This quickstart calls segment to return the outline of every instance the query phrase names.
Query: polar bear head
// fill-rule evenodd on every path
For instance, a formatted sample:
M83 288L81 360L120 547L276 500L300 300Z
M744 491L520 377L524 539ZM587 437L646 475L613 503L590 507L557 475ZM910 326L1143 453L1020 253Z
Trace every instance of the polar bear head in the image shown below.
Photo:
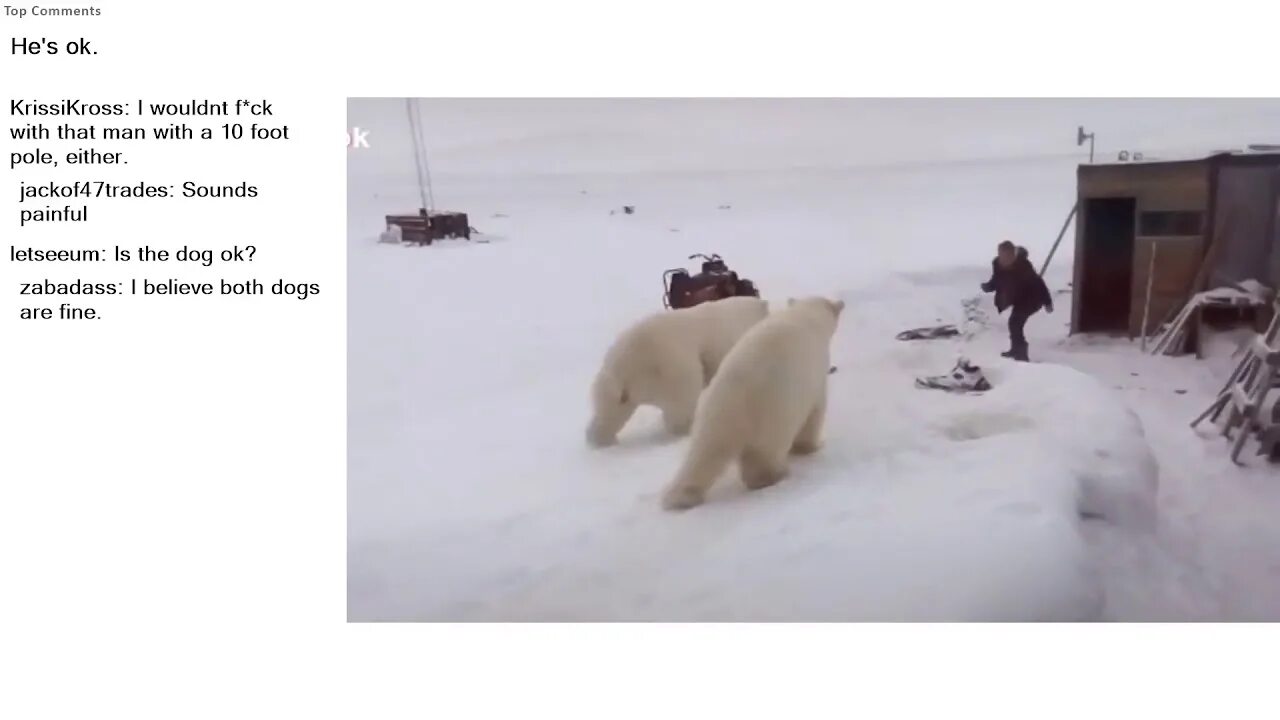
M819 296L799 298L788 298L787 306L792 307L798 304L802 306L817 308L823 308L833 316L838 318L843 309L845 308L845 304L843 300L833 300Z
M804 319L805 323L812 323L821 328L829 335L834 334L839 317L845 306L844 300L834 300L819 296L800 298L788 298L787 305L787 312L792 313Z

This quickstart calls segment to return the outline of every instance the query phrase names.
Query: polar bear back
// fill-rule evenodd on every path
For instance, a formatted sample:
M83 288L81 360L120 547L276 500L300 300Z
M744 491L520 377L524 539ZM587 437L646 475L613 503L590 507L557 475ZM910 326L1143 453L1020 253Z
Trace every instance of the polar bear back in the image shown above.
M697 424L736 425L745 421L755 425L777 423L784 428L798 428L825 390L830 362L830 342L836 327L838 313L821 299L799 301L774 313L747 331L726 355L708 389L696 419Z
M766 301L753 297L732 297L716 301L704 303L684 311L686 324L690 327L708 381L714 376L723 360L744 334L768 316L768 305Z
M695 359L703 365L705 381L714 375L721 361L747 330L767 316L768 308L766 301L752 297L734 297L700 304L694 307L658 313L644 319L624 332L608 352L606 363L623 375L636 376L644 374L647 368L629 366L637 364L649 365L681 358Z

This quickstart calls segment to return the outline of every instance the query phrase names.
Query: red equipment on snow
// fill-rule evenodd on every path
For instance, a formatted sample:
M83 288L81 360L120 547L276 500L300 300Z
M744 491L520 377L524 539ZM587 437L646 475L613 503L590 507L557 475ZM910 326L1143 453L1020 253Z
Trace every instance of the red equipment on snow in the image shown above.
M690 260L701 258L703 262L701 272L693 276L684 268L670 269L664 272L664 306L671 309L689 308L704 302L739 296L759 297L760 293L752 281L739 277L737 273L729 270L720 255L695 254L690 256Z

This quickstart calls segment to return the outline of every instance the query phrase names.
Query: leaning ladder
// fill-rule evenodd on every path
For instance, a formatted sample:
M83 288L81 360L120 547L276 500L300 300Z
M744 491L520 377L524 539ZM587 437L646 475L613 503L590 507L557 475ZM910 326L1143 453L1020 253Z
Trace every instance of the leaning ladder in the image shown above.
M1190 424L1193 429L1206 418L1215 423L1226 409L1231 408L1221 433L1233 441L1231 456L1233 462L1239 464L1239 455L1247 438L1259 421L1259 413L1280 372L1280 349L1276 346L1280 331L1280 302L1273 303L1273 315L1266 332L1255 336L1248 346L1244 357L1237 366L1213 403ZM1269 453L1280 441L1280 428L1270 428L1262 435L1262 452ZM1230 437L1233 430L1237 431L1235 438Z

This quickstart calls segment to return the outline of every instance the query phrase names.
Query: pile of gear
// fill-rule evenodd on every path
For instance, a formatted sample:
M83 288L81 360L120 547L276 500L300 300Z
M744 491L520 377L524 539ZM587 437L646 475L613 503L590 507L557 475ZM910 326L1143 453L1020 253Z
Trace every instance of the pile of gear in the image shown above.
M899 333L896 338L903 341L936 339L961 336L966 343L988 324L988 314L982 309L981 298L979 294L961 301L963 316L962 324L958 328L954 323L912 329ZM915 380L915 387L961 393L978 393L990 390L992 386L983 373L981 368L962 355L951 370L945 374L920 377Z
M1030 263L1027 250L1008 241L999 243L996 257L992 262L992 276L980 286L983 293L995 293L994 303L999 313L1011 309L1009 320L1010 349L1000 355L1021 362L1029 362L1028 349L1024 328L1029 317L1042 310L1053 313L1053 299L1041 275ZM963 300L963 330L951 324L911 329L898 334L898 340L928 340L963 335L966 343L989 321L978 295ZM992 386L978 367L962 355L948 374L916 378L916 387L968 393L988 391Z
M945 390L950 392L969 393L975 393L984 392L993 388L983 374L981 368L962 356L957 361L952 370L948 374L922 377L915 380L916 386L920 388Z

